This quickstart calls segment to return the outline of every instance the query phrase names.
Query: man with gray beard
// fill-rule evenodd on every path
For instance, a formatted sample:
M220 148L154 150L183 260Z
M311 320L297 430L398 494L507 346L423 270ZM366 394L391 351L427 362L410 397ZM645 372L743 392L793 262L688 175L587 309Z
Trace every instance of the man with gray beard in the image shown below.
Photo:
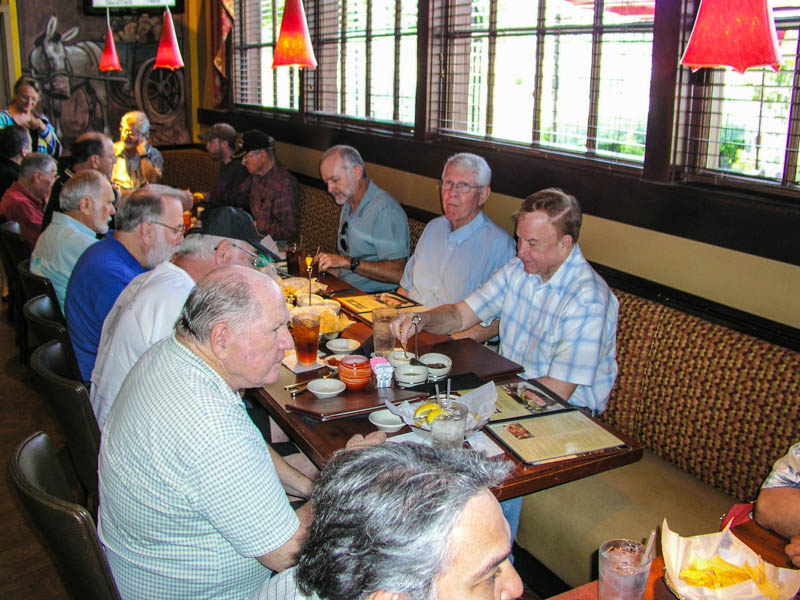
M116 211L114 232L87 249L76 263L68 284L65 305L67 327L83 380L88 383L93 369L104 320L122 290L136 276L171 258L183 238L184 230L182 201L185 193L166 186L145 186L121 201Z

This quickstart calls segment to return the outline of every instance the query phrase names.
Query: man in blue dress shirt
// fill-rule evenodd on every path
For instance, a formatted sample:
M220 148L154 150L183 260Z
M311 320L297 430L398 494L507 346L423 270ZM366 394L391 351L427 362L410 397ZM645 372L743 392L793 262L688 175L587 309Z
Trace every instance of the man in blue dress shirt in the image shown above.
M449 157L444 168L440 185L442 206L444 214L428 223L419 240L414 253L406 265L398 292L430 308L445 304L452 304L462 300L515 255L514 242L508 233L489 219L482 210L490 194L491 169L483 158L475 154L461 153ZM478 325L466 331L455 333L454 337L470 337L483 342L489 330Z

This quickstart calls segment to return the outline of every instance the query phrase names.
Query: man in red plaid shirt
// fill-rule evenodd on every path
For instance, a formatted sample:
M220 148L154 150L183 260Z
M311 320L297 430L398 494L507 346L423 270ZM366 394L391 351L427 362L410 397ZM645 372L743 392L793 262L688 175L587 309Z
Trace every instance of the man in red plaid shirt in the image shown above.
M264 132L257 130L250 130L243 134L243 149L246 153L242 161L251 175L231 194L231 204L244 208L252 214L257 229L262 236L270 235L275 240L296 240L299 234L299 186L296 178L277 162L274 152L273 138Z

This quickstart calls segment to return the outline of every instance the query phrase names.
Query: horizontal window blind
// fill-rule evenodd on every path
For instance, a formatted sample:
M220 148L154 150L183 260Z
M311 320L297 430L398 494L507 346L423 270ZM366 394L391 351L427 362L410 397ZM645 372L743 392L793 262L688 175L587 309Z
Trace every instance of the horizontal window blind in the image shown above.
M440 0L433 0L433 76L432 89L438 94L437 125L441 134L473 137L635 162L643 161L649 97L655 0Z

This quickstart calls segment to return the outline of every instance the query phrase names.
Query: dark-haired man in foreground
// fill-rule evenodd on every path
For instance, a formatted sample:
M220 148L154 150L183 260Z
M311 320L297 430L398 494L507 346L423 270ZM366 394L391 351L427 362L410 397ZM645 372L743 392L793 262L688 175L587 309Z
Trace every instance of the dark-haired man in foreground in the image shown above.
M338 452L326 465L314 485L312 500L314 515L297 567L284 571L268 582L252 600L389 600L435 598L439 600L510 600L522 595L523 585L509 558L512 542L508 525L490 488L500 483L512 468L509 462L487 459L472 451L435 449L421 444L389 443L378 446L357 448Z

